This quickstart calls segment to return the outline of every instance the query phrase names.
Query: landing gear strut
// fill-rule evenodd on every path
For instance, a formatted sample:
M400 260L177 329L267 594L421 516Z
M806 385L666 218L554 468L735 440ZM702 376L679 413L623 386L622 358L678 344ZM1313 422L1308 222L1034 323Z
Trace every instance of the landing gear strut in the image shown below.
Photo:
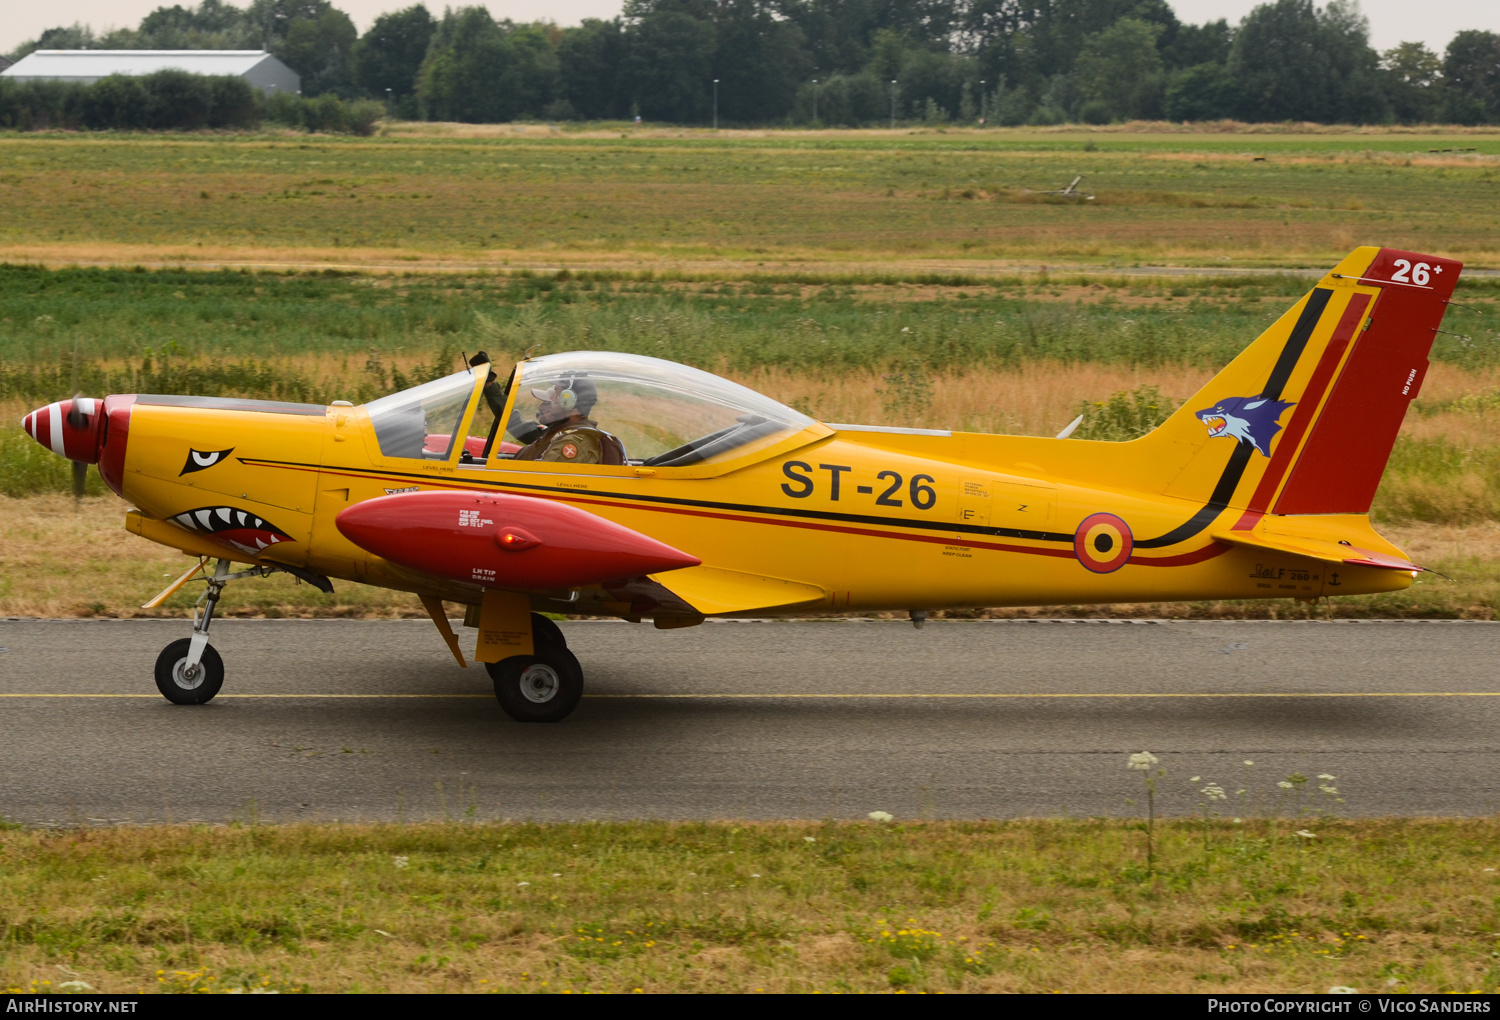
M172 641L159 655L155 665L155 678L159 691L170 701L177 704L203 704L211 700L223 686L224 668L221 657L208 642L208 632L222 591L229 582L248 577L264 577L283 568L327 591L333 590L326 578L295 568L259 566L233 573L229 572L230 560L219 559L205 591L194 607L194 625L191 637ZM174 589L175 585L147 605L156 604Z
M578 661L568 649L561 631L553 621L537 614L531 614L534 654L509 657L495 663L485 663L493 682L497 699L507 715L519 722L560 722L575 709L582 695L583 675Z

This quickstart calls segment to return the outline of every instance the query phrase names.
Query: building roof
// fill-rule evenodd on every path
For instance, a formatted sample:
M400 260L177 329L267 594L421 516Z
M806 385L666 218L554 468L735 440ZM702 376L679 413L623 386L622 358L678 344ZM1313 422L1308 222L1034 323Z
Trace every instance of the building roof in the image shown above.
M142 75L168 69L208 75L244 75L271 55L264 50L36 50L0 72L2 76L33 78L101 78L116 74Z

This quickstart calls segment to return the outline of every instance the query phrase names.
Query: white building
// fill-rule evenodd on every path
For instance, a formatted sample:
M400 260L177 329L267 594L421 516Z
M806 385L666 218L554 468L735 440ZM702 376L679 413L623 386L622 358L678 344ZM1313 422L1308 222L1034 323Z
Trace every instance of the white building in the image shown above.
M143 75L169 69L204 75L231 75L240 77L268 95L274 92L300 93L300 77L277 58L265 51L253 50L36 50L0 72L0 77L22 80L57 80L91 84L110 75Z

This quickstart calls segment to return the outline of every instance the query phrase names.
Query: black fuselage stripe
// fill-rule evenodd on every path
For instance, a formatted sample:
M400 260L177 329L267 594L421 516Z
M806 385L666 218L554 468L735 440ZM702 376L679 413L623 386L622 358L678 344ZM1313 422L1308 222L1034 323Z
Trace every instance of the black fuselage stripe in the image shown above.
M1134 545L1138 548L1162 548L1191 538L1212 523L1227 506L1243 475L1254 449L1253 444L1240 440L1231 454L1230 459L1217 483L1209 501L1187 521L1168 532L1155 538L1136 541Z
M436 479L429 475L383 469L347 468L249 458L236 458L243 463L335 471L365 472L390 477L407 478L432 484L460 483L467 486L500 489L516 489L587 498L597 497L684 507L719 510L920 530L1065 543L1074 542L1074 534L994 527L794 508L720 502L597 490L469 478Z
M1212 523L1229 505L1254 452L1253 444L1241 438L1237 443L1207 503L1187 521L1161 536L1134 542L1140 548L1160 548L1181 542L1198 534ZM1314 288L1276 362L1260 395L1267 399L1279 399L1331 297L1332 291L1325 288Z
M1058 543L1073 543L1073 534L801 509L632 494L470 478L454 479L468 486L497 489L517 489L566 495L603 497L638 502L887 527ZM1160 548L1181 542L1200 533L1226 509L1244 474L1255 447L1243 439L1237 443L1207 503L1181 525L1158 537L1135 541L1138 548ZM1274 366L1262 395L1272 399L1278 398L1302 354L1330 298L1332 291L1320 287L1313 291ZM434 483L448 482L428 475L380 468L370 473ZM243 458L239 462L322 470L322 465ZM363 470L330 466L328 470Z
M1280 355L1261 394L1265 399L1279 399L1332 295L1331 289L1317 288L1311 294Z

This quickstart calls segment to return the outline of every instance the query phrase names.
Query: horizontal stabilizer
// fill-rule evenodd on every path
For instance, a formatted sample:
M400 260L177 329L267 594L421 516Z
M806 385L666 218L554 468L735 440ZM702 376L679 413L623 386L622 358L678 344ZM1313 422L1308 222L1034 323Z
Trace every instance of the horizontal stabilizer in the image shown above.
M704 615L736 613L820 601L827 597L824 589L808 584L712 567L696 566L678 570L652 578Z
M1299 556L1337 564L1409 571L1423 571L1427 569L1395 555L1359 547L1348 542L1313 536L1269 534L1255 530L1244 531L1234 530L1213 533L1211 537L1216 541L1253 549Z

